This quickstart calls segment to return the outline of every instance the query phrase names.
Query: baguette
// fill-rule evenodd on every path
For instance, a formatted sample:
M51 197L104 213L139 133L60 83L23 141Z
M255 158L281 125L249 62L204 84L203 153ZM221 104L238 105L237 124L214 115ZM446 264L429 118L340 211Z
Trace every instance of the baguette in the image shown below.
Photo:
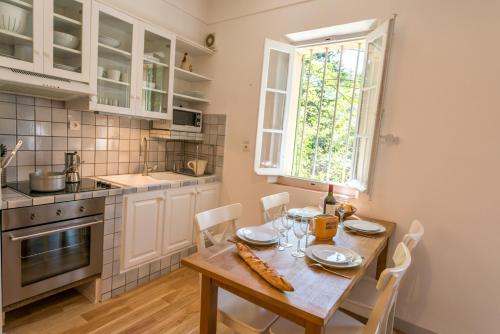
M265 262L255 255L249 247L243 244L238 242L236 244L239 256L256 272L265 280L273 286L278 289L284 291L294 291L294 288L289 281L272 268Z

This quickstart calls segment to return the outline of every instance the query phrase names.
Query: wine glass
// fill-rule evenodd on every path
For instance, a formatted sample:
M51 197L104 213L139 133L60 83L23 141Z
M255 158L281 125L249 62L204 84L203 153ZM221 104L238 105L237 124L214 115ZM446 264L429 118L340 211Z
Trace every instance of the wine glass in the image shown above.
M286 237L286 242L282 245L286 248L292 247L292 245L289 241L289 232L292 227L294 222L293 218L291 218L285 213L283 213L282 216L282 220L281 220L283 228L285 229Z
M276 249L280 251L282 251L286 248L281 244L281 240L284 232L285 231L283 226L282 223L282 219L285 218L281 215L277 215L272 221L272 225L273 229L277 232L278 236L278 244L276 245Z
M306 217L305 220L306 227L305 238L305 244L303 248L301 249L304 250L308 247L309 243L309 235L311 234L313 227L313 221L314 217Z
M293 225L293 232L297 239L297 249L291 253L293 255L292 256L300 258L305 256L305 253L301 250L300 246L300 242L306 233L308 226L307 218L303 217L300 219L295 221Z

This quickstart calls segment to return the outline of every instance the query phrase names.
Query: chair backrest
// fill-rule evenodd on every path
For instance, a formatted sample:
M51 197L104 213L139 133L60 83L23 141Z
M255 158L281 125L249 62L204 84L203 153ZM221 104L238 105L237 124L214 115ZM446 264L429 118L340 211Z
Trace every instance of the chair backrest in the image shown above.
M381 292L370 315L366 326L362 334L379 334L386 333L386 330L390 321L390 315L396 300L400 282L409 267L411 263L411 254L409 248L402 242L400 242L397 247L393 255L394 267L385 269L381 274L376 287Z
M424 234L424 228L420 221L415 219L412 223L411 225L408 233L404 235L402 242L406 244L411 252L412 251L417 245L423 236Z
M264 223L271 221L273 218L271 215L270 210L275 208L279 208L279 210L286 210L286 207L289 202L289 192L281 192L283 193L278 193L261 198L260 202L261 204L261 208L263 212Z
M239 203L229 205L213 209L196 214L195 218L196 240L198 251L206 248L205 240L207 239L214 245L220 243L228 237L232 237L235 235L236 231L237 220L242 216L242 205ZM225 225L223 231L218 240L216 238L209 230L224 223Z

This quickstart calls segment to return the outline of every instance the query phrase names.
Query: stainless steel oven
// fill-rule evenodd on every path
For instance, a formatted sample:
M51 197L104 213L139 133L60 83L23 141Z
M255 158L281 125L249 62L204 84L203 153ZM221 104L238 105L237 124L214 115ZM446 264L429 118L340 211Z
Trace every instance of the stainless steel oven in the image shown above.
M61 287L100 273L102 266L104 197L83 200L6 210L2 210L2 284L3 306L7 306Z
M198 111L185 108L181 108L173 107L173 116L172 123L170 128L171 130L191 132L196 132L200 133L202 129L202 113Z

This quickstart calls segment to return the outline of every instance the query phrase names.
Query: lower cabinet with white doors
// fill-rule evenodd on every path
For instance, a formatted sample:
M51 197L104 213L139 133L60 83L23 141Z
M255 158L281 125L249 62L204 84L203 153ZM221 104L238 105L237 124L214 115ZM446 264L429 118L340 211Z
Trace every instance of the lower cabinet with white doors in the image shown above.
M124 196L123 202L120 269L122 273L129 270L192 246L194 242L194 215L199 212L205 211L219 206L220 183L214 183L208 184L155 191L128 194Z

